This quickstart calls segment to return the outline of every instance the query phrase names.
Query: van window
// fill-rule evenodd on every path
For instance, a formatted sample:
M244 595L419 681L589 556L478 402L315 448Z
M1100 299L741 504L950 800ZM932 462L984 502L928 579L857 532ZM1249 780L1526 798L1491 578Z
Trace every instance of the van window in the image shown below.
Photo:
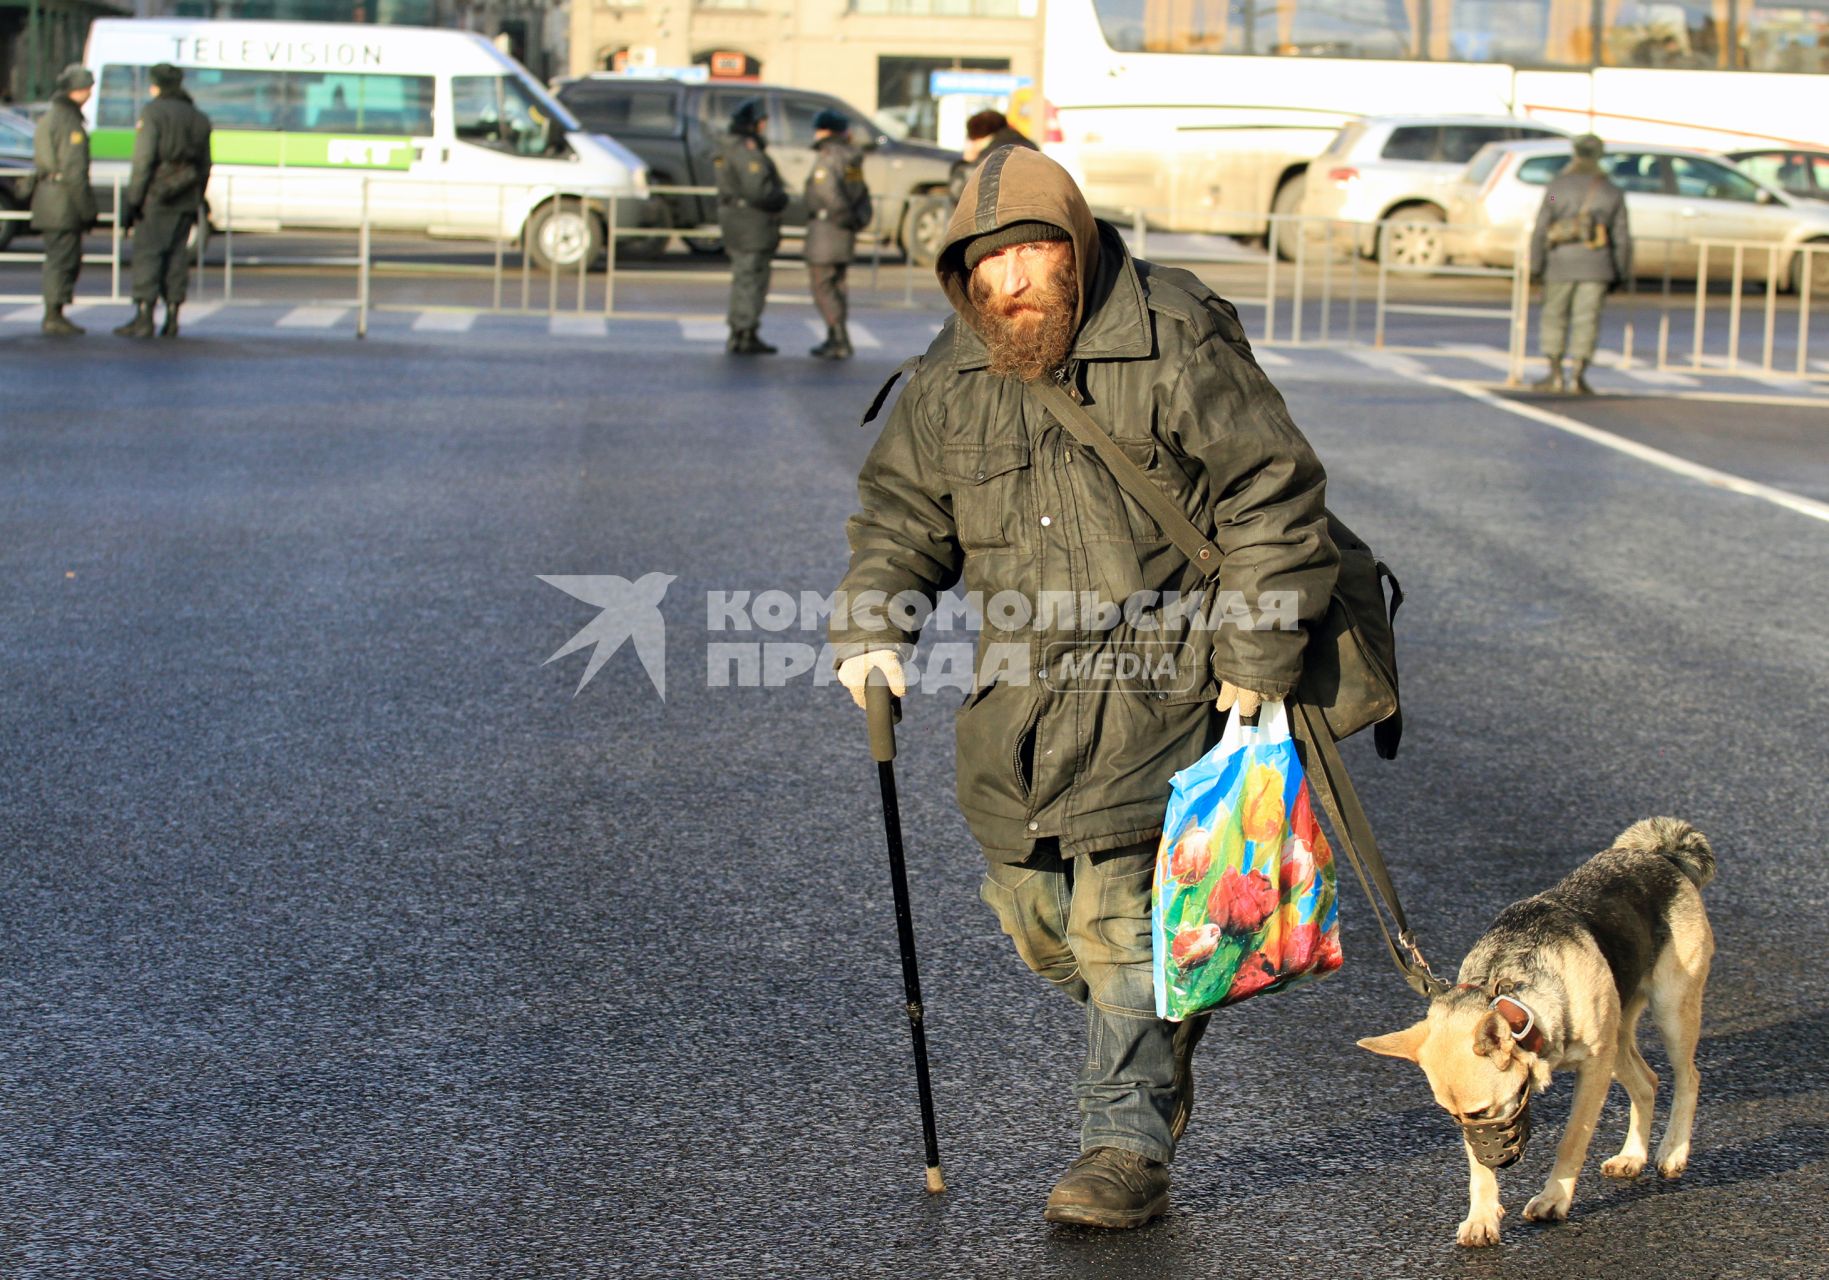
M1436 159L1438 129L1434 126L1404 126L1395 128L1380 153L1382 159L1409 161L1430 161Z
M1439 157L1442 161L1457 164L1466 164L1488 142L1510 140L1515 131L1509 126L1484 126L1450 125L1441 130L1441 153Z
M1570 162L1571 157L1563 154L1552 154L1528 158L1520 165L1517 172L1518 181L1531 185L1548 185Z
M676 89L603 85L587 83L569 87L561 99L591 130L617 136L675 137L680 133L680 94Z
M516 78L505 76L454 76L451 81L455 133L459 139L518 155L537 156L548 154L551 138L551 117Z
M727 88L709 91L703 96L703 118L709 128L716 134L727 134L732 114L743 102L753 99L761 101L766 108L767 97L753 89ZM775 122L771 122L771 133Z
M106 65L102 69L98 87L99 98L97 120L99 129L130 129L135 125L140 107L147 97L148 69L117 65Z
M288 76L288 129L295 132L348 134L430 136L432 132L432 109L435 80L431 77L376 74L294 73Z

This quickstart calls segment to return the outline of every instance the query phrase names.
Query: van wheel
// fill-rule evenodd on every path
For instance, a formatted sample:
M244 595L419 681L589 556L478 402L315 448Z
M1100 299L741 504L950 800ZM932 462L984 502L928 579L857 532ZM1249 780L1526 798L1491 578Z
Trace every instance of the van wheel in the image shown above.
M604 251L604 233L602 224L575 199L561 198L547 201L529 218L524 231L525 248L533 266L540 271L575 269L582 263L595 264Z
M925 193L912 196L906 206L900 230L900 244L905 254L918 266L931 266L936 262L945 241L946 231L952 212L952 201L943 193Z
M1300 213L1305 193L1306 171L1292 176L1279 186L1273 199L1272 214L1292 218ZM1276 236L1278 258L1284 261L1294 261L1297 256L1297 237L1304 233L1305 225L1298 222L1283 222L1278 224Z
M1432 271L1446 265L1445 212L1433 205L1411 205L1392 211L1379 233L1378 255L1387 266Z
M1813 239L1804 245L1816 251L1809 255L1810 285L1813 302L1829 294L1829 239ZM1802 293L1807 256L1800 251L1793 254L1788 283L1788 291L1794 294Z

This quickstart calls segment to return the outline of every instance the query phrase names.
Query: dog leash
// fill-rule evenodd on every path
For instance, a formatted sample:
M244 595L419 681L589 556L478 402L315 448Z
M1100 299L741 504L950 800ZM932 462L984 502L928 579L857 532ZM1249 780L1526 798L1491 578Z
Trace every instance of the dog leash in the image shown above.
M1392 960L1408 985L1421 996L1429 1000L1451 989L1453 984L1435 976L1416 942L1395 887L1333 737L1317 707L1291 699L1296 738L1310 749L1306 752L1307 778L1364 890ZM1383 913L1388 910L1396 928L1395 937Z

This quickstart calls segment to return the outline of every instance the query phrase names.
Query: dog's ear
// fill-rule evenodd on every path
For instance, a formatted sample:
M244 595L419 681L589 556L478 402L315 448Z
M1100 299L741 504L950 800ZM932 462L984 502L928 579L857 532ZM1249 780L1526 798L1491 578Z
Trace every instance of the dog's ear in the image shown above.
M1488 1011L1475 1028L1473 1050L1477 1055L1493 1058L1495 1066L1503 1067L1508 1063L1515 1044L1509 1025L1502 1016L1495 1011Z
M1422 1045L1427 1037L1427 1020L1418 1022L1404 1030L1380 1036L1357 1040L1357 1046L1377 1054L1416 1062Z

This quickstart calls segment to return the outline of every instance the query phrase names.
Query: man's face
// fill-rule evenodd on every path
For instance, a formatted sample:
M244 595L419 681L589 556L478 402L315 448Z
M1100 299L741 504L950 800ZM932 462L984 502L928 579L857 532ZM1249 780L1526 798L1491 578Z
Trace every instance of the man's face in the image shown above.
M93 88L83 88L68 91L68 96L73 103L80 106L86 103L92 95Z
M1069 241L1037 241L1010 246L987 255L972 271L968 294L978 314L977 327L989 351L991 372L1032 381L1051 372L1064 362L1073 342L1078 303L1079 284L1073 248Z

